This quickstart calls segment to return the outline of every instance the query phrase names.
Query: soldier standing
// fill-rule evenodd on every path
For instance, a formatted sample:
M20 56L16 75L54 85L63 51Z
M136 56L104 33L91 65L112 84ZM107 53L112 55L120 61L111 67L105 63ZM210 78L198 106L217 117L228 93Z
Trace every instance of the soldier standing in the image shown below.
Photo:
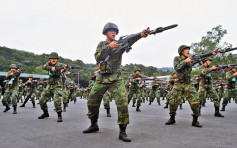
M23 102L23 98L22 100L23 94L23 92L25 85L24 85L22 80L20 78L19 84L19 88L18 99L18 103L20 99L21 101L22 104Z
M10 100L14 109L13 114L17 114L17 100L19 88L19 82L18 84L19 80L19 77L21 73L21 70L16 68L18 67L14 64L11 64L9 68L10 68L10 70L6 76L5 79L5 80L9 81L6 84L6 88L7 88L3 97L2 102L3 106L5 106L6 107L4 111L2 112L7 112L9 109L10 111L10 108L8 104Z
M24 103L19 107L25 107L25 104L29 101L27 100L31 99L33 106L34 109L35 107L35 96L36 96L35 94L37 81L35 80L33 80L33 76L31 75L30 74L29 79L25 84L26 87L27 85L27 92L26 97L24 101Z
M196 75L196 77L195 75L193 81L195 89L198 93L199 87L199 83L200 79L199 76Z
M237 93L236 84L236 80L237 76L236 67L231 67L230 72L229 70L226 74L227 85L225 87L224 95L224 99L222 104L222 108L221 111L225 111L225 107L227 106L228 102L232 97L236 100Z
M151 85L152 85L152 88L150 92L149 103L150 106L151 104L154 100L156 98L157 98L157 102L159 106L160 104L160 96L158 90L159 92L159 86L158 82L155 81L157 80L154 80Z
M90 96L87 103L89 112L88 116L91 121L91 126L87 129L82 132L85 133L90 133L94 132L99 131L99 128L97 122L99 114L99 109L101 102L103 96L106 91L109 90L113 93L114 99L117 107L118 115L118 122L120 129L119 139L120 139L126 142L130 142L131 140L126 133L126 128L129 123L128 100L126 91L123 80L122 73L120 68L122 60L122 56L126 49L122 48L120 50L116 50L120 45L116 43L115 38L119 31L117 25L111 23L107 23L103 30L103 34L107 37L106 41L103 41L98 44L95 56L97 63L100 63L100 70L97 77L96 76L96 81L91 91ZM145 33L141 33L141 35L136 38L129 40L129 45L133 44L142 37L145 37L149 34ZM106 56L110 54L110 58L105 61Z
M133 99L133 105L131 106L135 107L136 99L137 101L136 107L137 105L136 111L141 112L140 108L139 108L141 105L141 94L139 86L141 81L142 76L140 74L140 70L141 72L140 68L135 68L134 73L135 74L131 74L129 77L130 83L131 84L129 88L128 97L128 105L130 102L132 97Z
M214 116L219 117L224 117L219 111L220 101L219 103L219 98L216 91L215 91L213 87L212 80L211 72L216 70L217 68L216 66L210 67L212 60L209 58L208 58L203 61L203 65L199 70L200 79L199 86L199 97L201 102L200 103L200 107L205 105L206 96L207 92L214 101L215 112Z
M170 77L169 82L169 87L168 91L169 91L167 95L167 99L166 106L163 108L168 108L169 102L169 98L172 94L172 90L175 82L175 80L177 77L177 75L175 71L172 75L172 77Z
M49 71L49 82L46 88L43 93L42 92L41 98L39 101L41 109L43 110L43 114L37 118L40 119L44 119L45 117L49 117L48 109L47 104L51 97L53 97L55 109L58 115L58 119L57 122L62 122L62 110L61 106L62 102L61 98L62 96L62 71L63 73L66 68L66 65L58 62L58 55L56 52L52 52L49 57L49 60L51 60L44 65L43 64L43 69Z
M191 108L193 112L193 117L192 126L197 127L203 127L198 123L198 118L200 110L200 102L198 96L198 94L193 86L190 81L191 77L192 65L191 63L192 61L190 57L189 59L189 55L190 47L185 45L181 45L178 50L179 56L174 57L174 68L176 72L177 76L177 80L176 78L172 91L173 91L172 94L169 99L170 99L169 103L170 115L170 119L164 124L169 125L174 124L176 123L175 118L177 108L181 101L183 96L188 100Z
M219 79L218 90L219 102L221 102L222 97L223 99L224 93L224 88L225 84L222 78L220 77Z
M39 100L40 100L42 92L43 92L44 88L44 79L42 78L40 78L40 80L37 85L36 99Z

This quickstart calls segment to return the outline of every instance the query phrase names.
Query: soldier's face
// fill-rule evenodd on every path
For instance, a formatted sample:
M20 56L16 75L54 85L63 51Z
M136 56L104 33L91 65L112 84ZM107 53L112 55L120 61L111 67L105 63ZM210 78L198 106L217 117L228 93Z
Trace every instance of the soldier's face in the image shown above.
M52 59L54 58L50 59L51 64L53 64L53 65L57 63L58 59Z
M135 73L136 75L140 74L140 71L136 71Z
M20 81L20 84L22 84L22 81Z
M190 50L191 49L187 48L183 50L182 53L185 57L189 57L189 52Z
M177 78L177 74L175 73L173 76L173 78Z
M11 68L10 70L11 72L15 72L17 70L15 68Z
M211 61L209 59L207 62L206 60L207 66L209 66L211 65Z
M32 78L29 78L30 81L32 81Z
M235 71L236 73L236 68L233 68L231 71L234 73Z
M112 29L112 30L107 31L106 35L107 37L108 38L112 40L115 40L116 35L116 31Z

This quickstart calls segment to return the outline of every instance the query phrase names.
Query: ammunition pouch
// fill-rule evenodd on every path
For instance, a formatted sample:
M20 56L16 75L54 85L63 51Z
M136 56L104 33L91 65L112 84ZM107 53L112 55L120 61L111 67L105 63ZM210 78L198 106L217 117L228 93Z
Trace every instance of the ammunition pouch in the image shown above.
M102 62L100 65L101 74L112 74L117 73L120 69L120 65L111 65L107 63L107 60L106 62Z

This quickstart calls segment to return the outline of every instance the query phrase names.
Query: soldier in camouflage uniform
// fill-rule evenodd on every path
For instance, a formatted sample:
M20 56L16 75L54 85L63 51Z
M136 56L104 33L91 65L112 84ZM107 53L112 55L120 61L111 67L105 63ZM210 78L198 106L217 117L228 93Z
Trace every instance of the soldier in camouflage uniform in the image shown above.
M172 90L174 85L175 80L177 77L176 73L175 71L169 79L169 86L168 84L169 88L168 90L167 99L166 106L163 108L168 108L169 103L169 99L172 94Z
M23 92L25 85L24 85L22 80L20 79L19 83L19 87L18 98L17 96L18 100L17 98L18 102L19 102L20 99L22 104L23 102L23 98L22 100L23 94Z
M25 107L25 104L29 101L27 100L31 99L33 106L34 109L35 107L35 101L36 93L35 95L36 89L36 87L38 82L35 80L33 80L33 76L31 75L30 74L29 79L25 84L26 87L27 85L27 92L26 97L24 101L24 103L19 107Z
M203 61L203 66L200 67L199 72L200 77L199 88L199 89L200 107L205 105L206 94L209 93L211 99L212 98L214 101L215 112L214 116L219 117L224 117L219 111L220 101L219 103L219 98L216 92L213 87L212 81L211 72L216 70L217 68L216 66L210 67L212 60L209 58L208 58Z
M40 78L40 80L37 85L36 98L36 100L40 100L42 92L43 92L44 88L44 79L42 78Z
M194 86L196 91L198 92L199 88L199 83L200 79L199 76L195 75L197 76L194 76L193 83Z
M61 106L62 102L61 103L62 91L62 85L63 87L62 80L62 71L63 73L66 69L66 65L58 62L58 55L56 52L52 52L50 55L49 60L51 60L44 65L43 64L43 69L49 71L49 82L46 88L43 92L39 101L41 109L43 110L43 114L37 118L40 119L44 119L45 117L49 117L47 103L50 99L52 97L53 97L55 109L58 115L58 119L57 122L62 122L62 116L61 112L62 112Z
M141 104L141 95L140 88L139 88L142 76L140 74L140 68L135 68L134 73L135 74L131 74L129 77L130 83L131 84L129 88L128 97L128 105L133 97L133 105L131 106L135 107L136 99L137 101L136 107L137 105L136 111L141 112L140 108Z
M221 100L224 96L224 88L225 84L222 78L220 77L219 79L218 90L219 102L221 102Z
M154 80L151 85L152 85L152 88L150 92L149 99L149 104L150 106L152 101L153 102L155 98L157 98L157 102L159 106L160 104L160 99L159 86L158 82L155 81L157 80Z
M198 94L194 88L190 80L191 78L192 65L191 63L192 61L190 57L189 59L189 55L190 47L185 45L181 45L178 50L179 56L174 57L174 68L176 72L177 76L177 80L176 78L175 81L172 91L172 94L169 99L170 99L169 103L170 115L170 119L164 124L169 125L174 124L176 123L175 119L176 111L178 107L182 100L182 97L186 97L186 98L189 102L191 108L193 112L193 117L192 126L197 127L203 127L199 124L198 119L200 108L200 102L198 96Z
M2 96L2 87L0 85L0 100Z
M140 85L141 98L142 98L143 103L145 103L146 93L146 86L144 85Z
M222 104L222 108L221 111L225 111L225 107L227 106L228 102L231 98L234 98L237 103L236 99L237 93L236 85L237 77L236 67L231 67L230 72L229 70L226 74L227 85L225 87L224 95L224 99Z
M125 88L121 70L120 68L122 60L122 56L125 51L124 47L120 50L114 50L120 46L116 43L115 38L119 31L117 25L111 23L107 23L104 28L103 33L107 37L106 41L103 41L98 44L95 56L97 63L100 63L100 70L97 77L96 76L96 81L91 91L90 96L87 103L89 112L88 116L91 121L91 126L87 129L82 132L85 133L90 133L94 132L99 131L99 128L97 122L99 114L99 109L103 95L109 89L113 94L114 99L117 106L118 116L118 122L120 129L119 139L129 143L131 140L126 134L126 128L129 121L128 106L128 102L127 93ZM144 30L140 37L135 36L132 40L129 40L129 45L133 44L142 37L146 37L147 35ZM108 54L111 57L105 61L105 57L106 59Z
M110 103L111 93L108 91L110 90L106 91L104 95L103 96L104 107L107 111L107 117L111 117L110 110Z
M21 73L20 69L17 70L17 66L15 64L11 64L9 68L10 68L10 70L6 76L5 79L7 83L6 84L6 88L7 88L3 97L2 102L3 106L5 106L6 107L4 111L2 112L8 112L6 111L10 110L9 104L10 100L14 109L13 114L17 114L17 100L19 88L19 77Z

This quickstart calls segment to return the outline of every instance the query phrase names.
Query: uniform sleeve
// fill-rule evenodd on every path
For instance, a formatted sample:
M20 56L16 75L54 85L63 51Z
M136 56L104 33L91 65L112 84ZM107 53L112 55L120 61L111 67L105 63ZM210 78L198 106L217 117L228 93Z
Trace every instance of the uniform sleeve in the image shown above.
M200 68L199 73L200 71L200 75L206 75L212 71L211 68Z
M97 62L97 63L101 63L100 62L105 60L106 57L110 54L111 50L111 49L108 45L104 45L104 47L102 42L100 42L97 47L97 49L94 55Z
M49 70L49 65L50 61L48 62L44 65L43 64L43 68L42 66L43 70Z
M177 72L178 71L182 70L187 63L185 63L185 60L180 60L179 57L175 57L174 62L174 68Z
M229 72L227 73L226 74L226 79L229 81L231 81L232 78L234 78L233 74Z

